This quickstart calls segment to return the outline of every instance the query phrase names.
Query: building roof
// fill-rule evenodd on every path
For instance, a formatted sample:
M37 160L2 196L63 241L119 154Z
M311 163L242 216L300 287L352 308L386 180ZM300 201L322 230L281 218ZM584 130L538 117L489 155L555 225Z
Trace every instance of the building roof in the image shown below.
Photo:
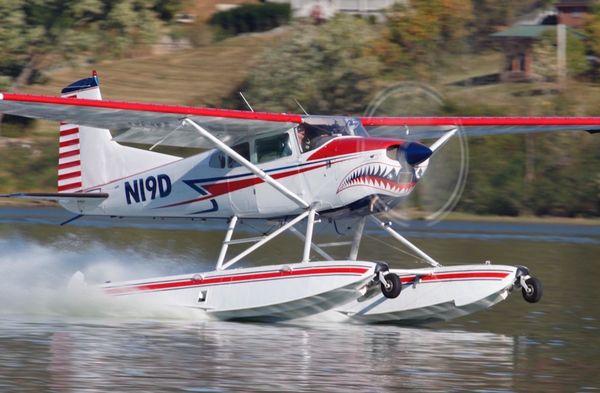
M564 0L560 1L557 1L555 4L556 7L580 6L587 6L591 5L589 0Z
M503 37L508 38L538 38L547 31L552 30L556 28L556 26L550 25L514 25L504 30L493 34L490 36L501 38Z

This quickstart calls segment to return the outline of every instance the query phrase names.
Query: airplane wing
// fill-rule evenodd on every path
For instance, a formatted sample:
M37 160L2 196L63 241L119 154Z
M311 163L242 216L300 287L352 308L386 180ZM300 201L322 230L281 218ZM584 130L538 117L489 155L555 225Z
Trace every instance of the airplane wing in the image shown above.
M399 137L407 139L438 139L448 131L457 127L468 136L481 136L543 132L586 131L593 133L600 132L600 117L567 117L545 116L543 117L366 117L360 118L363 125L368 131L370 135L381 137Z
M286 131L303 121L300 115L205 108L181 106L72 98L5 93L0 95L0 112L25 117L50 120L112 130L115 141L153 145L159 141L162 145L170 146L212 148L213 144L191 127L180 125L183 118L189 118L209 131L224 142L229 144L244 136L279 131Z
M52 120L111 130L116 141L152 145L158 142L167 146L212 148L213 144L190 126L182 126L182 119L189 118L229 145L245 136L279 131L284 132L298 124L310 121L311 116L295 114L245 111L157 104L71 98L5 93L0 95L0 112L25 117ZM521 133L567 131L579 131L600 132L600 117L358 117L370 135L408 139L425 139L441 137L447 131L458 126L469 136L478 136Z

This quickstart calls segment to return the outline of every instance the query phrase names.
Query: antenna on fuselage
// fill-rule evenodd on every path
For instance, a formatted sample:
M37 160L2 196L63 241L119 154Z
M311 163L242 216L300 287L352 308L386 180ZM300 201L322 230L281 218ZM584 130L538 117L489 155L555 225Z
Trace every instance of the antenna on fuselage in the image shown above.
M240 90L239 94L242 98L245 103L250 110L250 111L254 112L254 110L246 99L242 92Z
M309 116L309 114L305 109L299 102L299 101L294 98L293 99L295 102L306 115Z

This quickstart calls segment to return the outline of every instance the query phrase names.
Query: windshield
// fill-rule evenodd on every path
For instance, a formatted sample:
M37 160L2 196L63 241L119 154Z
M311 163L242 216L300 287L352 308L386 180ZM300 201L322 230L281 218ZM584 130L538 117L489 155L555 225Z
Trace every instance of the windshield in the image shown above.
M337 117L324 117L320 118L314 117L307 117L303 123L296 127L296 135L302 152L312 150L322 145L329 140L339 136L346 136L350 135L367 136L366 132L359 120L351 118Z

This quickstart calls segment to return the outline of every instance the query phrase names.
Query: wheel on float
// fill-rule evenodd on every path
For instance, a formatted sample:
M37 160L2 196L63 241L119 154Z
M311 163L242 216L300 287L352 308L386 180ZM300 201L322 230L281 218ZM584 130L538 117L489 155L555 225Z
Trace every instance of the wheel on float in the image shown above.
M398 297L402 289L401 281L399 277L394 273L389 273L384 277L387 284L381 283L381 289L384 296L391 299Z
M527 302L532 303L537 303L542 298L543 290L542 284L540 280L534 277L529 277L525 282L528 288L522 288L523 297Z

